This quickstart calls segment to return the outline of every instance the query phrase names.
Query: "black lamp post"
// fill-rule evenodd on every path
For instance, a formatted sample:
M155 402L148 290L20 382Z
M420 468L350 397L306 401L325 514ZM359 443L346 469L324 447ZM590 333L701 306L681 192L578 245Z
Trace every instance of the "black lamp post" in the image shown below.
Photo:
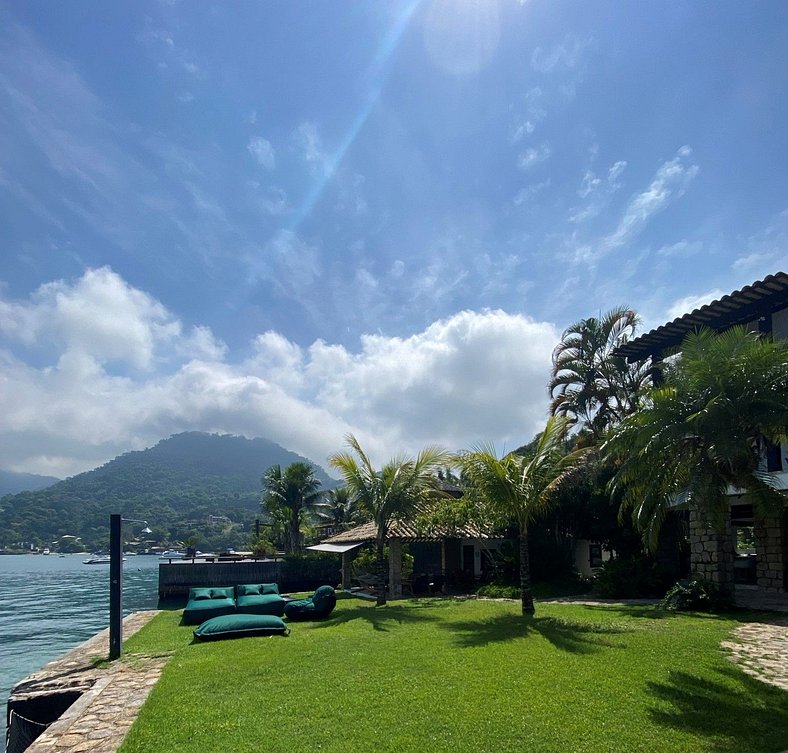
M122 567L123 555L122 526L123 522L136 523L143 523L145 527L141 533L151 533L146 520L123 519L120 514L110 514L110 613L109 636L109 660L114 660L120 657L122 644Z

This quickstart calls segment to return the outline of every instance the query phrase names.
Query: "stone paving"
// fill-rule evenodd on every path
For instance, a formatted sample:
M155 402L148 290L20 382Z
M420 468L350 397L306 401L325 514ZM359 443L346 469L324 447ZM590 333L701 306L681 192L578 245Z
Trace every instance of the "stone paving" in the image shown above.
M20 683L12 690L11 698L23 699L32 695L65 689L85 691L81 697L28 748L26 753L114 753L120 746L126 734L159 677L167 658L159 657L148 659L129 657L107 664L96 666L95 659L106 657L108 653L108 630L105 630ZM129 637L151 619L157 611L137 612L124 620L124 638Z
M729 659L741 667L743 671L761 681L788 691L788 618L779 618L768 623L762 622L747 623L735 629L732 640L722 641L722 647L730 652Z

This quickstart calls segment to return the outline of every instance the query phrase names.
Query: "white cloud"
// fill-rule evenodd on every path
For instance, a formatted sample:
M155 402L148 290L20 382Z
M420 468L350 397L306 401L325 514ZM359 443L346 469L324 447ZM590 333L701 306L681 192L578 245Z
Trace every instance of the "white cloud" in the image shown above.
M687 145L678 150L676 157L662 164L658 169L648 188L631 199L615 231L604 239L600 245L602 251L608 251L619 247L633 240L653 216L664 209L673 201L682 195L699 171L698 166L690 163L691 150Z
M191 360L193 359L207 361L222 361L228 351L227 345L215 336L208 326L195 326L189 335L177 340L175 344L175 353L182 358Z
M530 202L535 197L550 186L551 182L549 178L544 181L526 186L518 191L513 200L514 205L519 207Z
M685 258L700 253L704 247L703 241L694 241L682 240L674 243L665 245L656 250L656 255L664 257L676 257Z
M605 178L598 177L593 171L588 170L584 176L577 194L585 202L580 206L571 209L570 222L581 223L594 218L607 206L611 198L621 187L620 177L627 165L626 161L619 160L610 167Z
M190 91L184 90L177 93L176 97L179 102L183 104L188 104L194 101L195 97Z
M519 123L511 129L510 140L513 144L520 142L524 137L533 133L536 127L534 122L530 120L526 120Z
M326 157L323 151L322 142L316 124L309 122L302 122L296 129L293 135L294 142L301 153L303 159L309 163L323 163Z
M670 321L683 315L689 313L702 306L720 298L727 293L719 289L713 289L703 293L684 297L675 301L667 310L666 321Z
M534 49L531 58L531 64L534 70L544 73L551 73L559 69L571 69L578 66L584 52L590 45L590 40L581 40L569 34L562 42L549 50L538 47Z
M525 150L519 154L517 163L519 168L525 171L529 170L538 165L544 162L550 158L552 151L548 144L544 143L537 147L532 147Z
M294 232L289 230L282 230L277 233L261 248L250 250L245 256L251 279L263 279L269 281L282 295L301 302L307 298L308 289L319 276L321 271L320 252L318 246L309 244Z
M65 475L88 469L126 450L151 445L164 436L188 429L268 437L321 463L341 446L343 434L354 431L378 464L399 451L416 451L426 443L439 442L454 450L485 438L512 448L531 438L543 426L547 401L544 388L558 331L553 325L500 311L460 312L407 337L363 335L358 352L318 340L305 349L273 330L256 337L251 358L232 364L226 347L206 328L197 326L185 334L182 325L162 304L106 270L94 270L74 284L48 283L23 303L4 304L0 337L0 373L4 374L0 400L0 452L7 468ZM24 337L33 346L45 338L54 350L30 364L9 348ZM108 371L107 362L119 357L158 366L155 372L134 372L121 377ZM179 354L180 360L155 356Z
M88 271L73 285L61 280L43 285L34 293L29 302L15 303L0 300L0 333L29 347L44 345L62 346L66 354L78 354L102 363L115 361L143 369L151 369L157 346L170 341L180 333L180 325L163 306L145 293L130 286L107 267Z
M786 264L785 260L788 255L788 210L784 210L774 217L764 229L748 238L745 245L746 251L736 258L732 264L732 269L739 275L747 275L751 281L762 278L777 271L785 271Z
M287 194L284 189L274 186L269 186L264 196L258 199L258 203L261 209L268 214L276 216L289 213L292 209L289 203Z
M251 140L246 148L259 164L269 171L275 170L275 153L273 147L269 141L262 137L258 137Z

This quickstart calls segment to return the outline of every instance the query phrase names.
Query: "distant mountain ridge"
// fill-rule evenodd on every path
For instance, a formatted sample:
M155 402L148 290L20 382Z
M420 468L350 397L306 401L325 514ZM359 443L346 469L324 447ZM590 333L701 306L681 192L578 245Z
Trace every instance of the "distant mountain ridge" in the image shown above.
M36 491L26 491L0 498L0 547L11 547L20 542L49 545L63 535L78 536L88 548L102 545L107 536L109 515L118 512L127 517L146 520L160 538L175 541L194 535L204 539L208 516L224 516L236 527L250 528L255 517L259 517L262 491L261 476L273 465L285 466L297 461L310 462L325 489L338 485L317 464L266 439L188 432L170 437L145 450L128 452L97 468Z
M54 477L35 474L15 472L4 470L0 470L0 497L24 491L35 491L44 488L60 481L61 479Z

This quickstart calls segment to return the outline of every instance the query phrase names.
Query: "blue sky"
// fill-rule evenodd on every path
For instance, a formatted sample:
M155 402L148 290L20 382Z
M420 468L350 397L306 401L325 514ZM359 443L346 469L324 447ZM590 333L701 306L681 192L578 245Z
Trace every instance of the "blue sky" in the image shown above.
M0 467L66 476L180 430L195 429L269 437L322 463L352 430L378 459L436 441L455 449L483 439L512 448L531 438L544 422L550 353L566 325L624 302L640 311L646 329L787 266L788 8L784 2L582 3L540 1L184 3L163 2L0 2L0 360L2 371Z

